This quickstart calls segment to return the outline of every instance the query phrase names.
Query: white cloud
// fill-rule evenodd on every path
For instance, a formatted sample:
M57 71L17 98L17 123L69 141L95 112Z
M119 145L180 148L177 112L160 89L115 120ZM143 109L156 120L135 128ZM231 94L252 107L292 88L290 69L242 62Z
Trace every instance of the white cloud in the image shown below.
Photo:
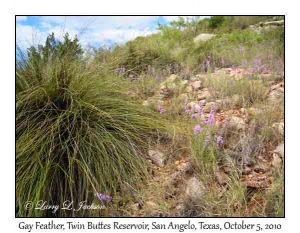
M89 44L91 45L98 44L107 45L113 43L124 43L130 40L132 40L139 36L146 36L157 32L157 24L160 16L45 16L35 17L29 21L28 18L34 16L19 16L17 24L17 43L23 47L40 44L44 43L48 35L54 32L56 38L63 39L63 36L67 31L72 39L76 35L77 35L83 47ZM163 16L166 21L170 22L179 18L179 16ZM189 18L191 16L184 16L185 18ZM28 25L30 21L32 25Z
M46 40L47 34L43 32L42 32L37 28L34 26L25 25L17 24L16 29L16 41L18 46L25 49L25 48L29 48L31 46L35 46L42 43Z
M26 21L27 20L27 16L16 16L16 20L17 22Z
M146 36L157 32L156 30L150 29L139 30L137 29L118 29L116 30L112 29L108 29L100 32L96 32L92 34L93 40L95 42L105 43L109 41L113 41L121 44L126 42L127 41L132 40L139 36Z
M180 19L178 18L181 17L182 17L186 20L190 20L196 17L196 18L200 18L201 19L209 17L209 16L163 16L166 21L170 22L176 20Z
M166 19L165 20L170 22L178 19L180 17L178 16L162 16Z

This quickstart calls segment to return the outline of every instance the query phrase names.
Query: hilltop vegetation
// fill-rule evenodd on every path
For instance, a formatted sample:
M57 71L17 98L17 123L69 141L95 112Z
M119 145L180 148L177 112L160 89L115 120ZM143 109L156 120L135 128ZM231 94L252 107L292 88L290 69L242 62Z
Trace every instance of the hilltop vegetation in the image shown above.
M283 18L279 16L214 16L202 19L195 17L188 21L182 18L167 25L158 25L158 33L130 41L123 45L116 45L109 49L105 48L94 49L93 53L85 53L77 38L71 39L67 33L62 41L58 41L53 34L49 35L45 44L29 48L27 54L17 48L16 99L16 194L17 198L16 211L18 217L35 216L249 216L284 216L283 166L284 114L284 35ZM104 204L104 209L75 212L60 210L56 212L24 209L24 203L28 201L49 200L49 204L61 204L66 200L73 200L75 204L85 199L89 203Z

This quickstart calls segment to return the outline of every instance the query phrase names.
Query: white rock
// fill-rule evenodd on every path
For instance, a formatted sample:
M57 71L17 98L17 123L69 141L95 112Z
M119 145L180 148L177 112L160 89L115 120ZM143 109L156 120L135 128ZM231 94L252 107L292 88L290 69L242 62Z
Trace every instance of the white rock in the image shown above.
M201 33L203 34L199 34L196 38L195 36L194 41L196 43L200 41L205 41L209 40L217 35L213 34Z
M203 184L200 180L195 177L191 177L187 182L186 191L186 196L194 200L198 200L203 196L205 192L205 188Z
M198 80L200 81L195 81L191 84L194 91L197 91L201 89L202 87L202 81Z
M187 163L182 163L177 166L176 169L177 170L184 173L184 172L188 171L191 167L191 163L189 162L185 162Z
M206 88L202 90L201 90L197 96L197 100L199 101L200 100L207 99L211 98L211 95L207 88Z
M270 88L269 93L267 99L268 100L270 104L275 104L281 101L283 101L284 97L284 87L283 83L279 83L279 84L274 85Z
M145 100L142 105L145 106L149 106L150 105L149 101Z
M149 157L152 161L155 164L160 167L163 167L165 165L166 159L166 155L163 153L157 150L149 150L148 153Z
M173 74L171 75L167 78L165 82L167 83L171 83L176 82L182 79L178 76L179 75Z
M228 124L228 128L232 130L242 131L245 130L246 126L246 125L245 121L241 118L240 117L232 116L229 121Z
M284 157L284 143L283 143L279 145L278 145L275 150L272 151L273 154L277 154L278 155L282 158Z
M273 156L272 165L274 168L278 168L281 167L282 163L282 159L278 154L274 153Z
M275 123L271 126L278 131L283 137L284 133L284 122L279 122L281 123Z

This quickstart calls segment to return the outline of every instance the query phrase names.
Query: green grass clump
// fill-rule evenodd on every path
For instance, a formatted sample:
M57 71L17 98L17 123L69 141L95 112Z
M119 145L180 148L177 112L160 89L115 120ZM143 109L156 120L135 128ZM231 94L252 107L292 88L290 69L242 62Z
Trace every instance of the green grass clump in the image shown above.
M16 213L18 217L41 216L88 216L103 215L101 211L90 210L75 212L62 210L52 213L52 211L26 210L24 204L28 201L35 203L42 199L50 205L62 205L64 201L71 200L76 205L85 200L90 204L95 200L94 193L98 192L116 195L124 190L124 185L128 184L134 187L146 174L146 166L143 157L148 146L148 141L157 136L159 130L164 130L163 124L157 118L157 114L132 102L126 94L127 88L127 83L111 75L102 67L90 67L80 60L69 60L67 56L51 60L44 65L39 64L39 71L31 60L24 60L22 66L17 66L16 121Z

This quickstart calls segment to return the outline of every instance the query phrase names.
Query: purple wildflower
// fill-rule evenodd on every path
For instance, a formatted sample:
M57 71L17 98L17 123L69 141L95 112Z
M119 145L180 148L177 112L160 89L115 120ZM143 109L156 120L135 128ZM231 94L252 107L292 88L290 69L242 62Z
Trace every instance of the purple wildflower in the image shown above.
M224 67L225 63L224 58L222 56L221 61L221 63Z
M223 123L223 128L226 128L228 124L228 120L226 118Z
M196 134L200 133L201 129L201 126L199 124L195 126L194 129L194 134Z
M107 201L111 201L112 199L112 197L106 194L98 193L99 192L95 193L95 196L100 200L104 202Z
M261 60L259 59L255 59L254 62L255 66L259 67L260 65L261 67Z
M161 114L165 111L159 104L158 107L158 112Z
M212 125L213 123L214 125L215 119L215 109L214 105L212 105L210 111L209 118L207 122L207 123Z
M193 119L195 119L197 115L198 114L192 114L191 117Z
M134 78L134 74L130 74L129 77L130 78Z
M268 68L264 68L263 72L264 74L268 74L269 72Z
M234 65L233 64L231 68L233 71L237 70L238 66Z
M126 70L125 67L122 66L120 70L120 73L125 73Z
M218 136L217 139L217 145L218 147L222 145L224 142L224 140L222 136Z
M200 102L199 105L199 111L198 112L200 117L202 115L203 111L203 102Z
M211 58L212 57L208 56L206 62L206 63L209 67L211 64Z

